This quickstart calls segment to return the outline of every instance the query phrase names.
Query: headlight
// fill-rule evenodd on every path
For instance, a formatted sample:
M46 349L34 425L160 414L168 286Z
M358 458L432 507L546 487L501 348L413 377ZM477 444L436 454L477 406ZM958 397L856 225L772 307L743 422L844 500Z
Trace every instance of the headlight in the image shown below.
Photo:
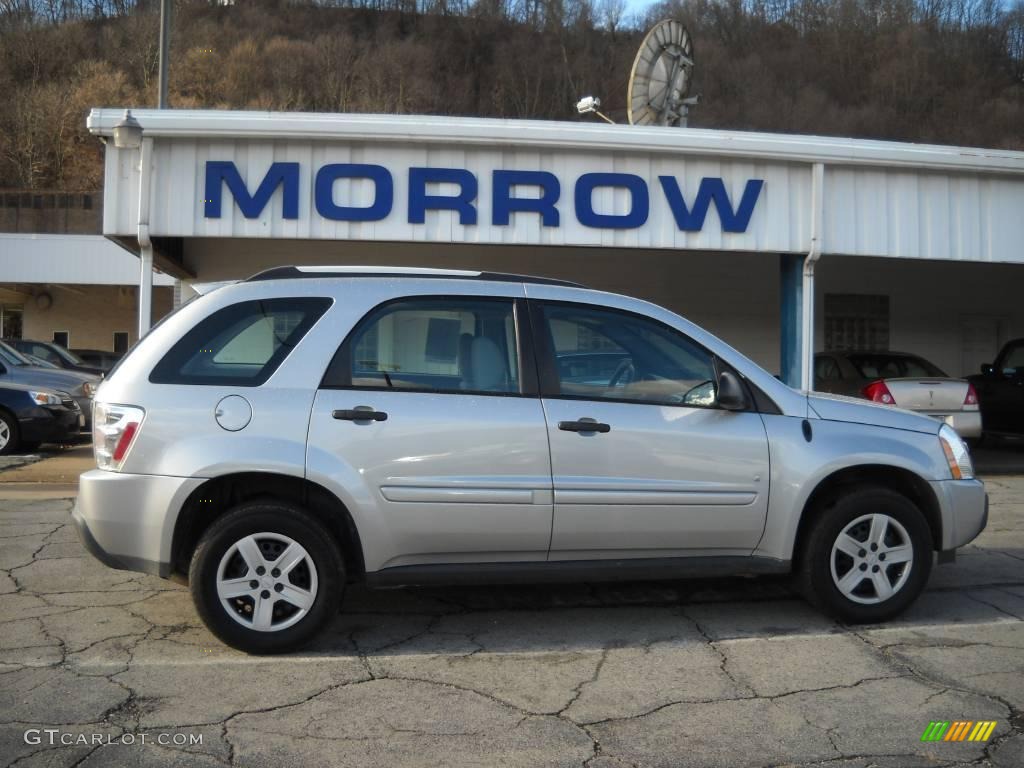
M61 397L53 393L41 391L29 391L29 396L36 404L45 406L48 405L60 406L62 402Z
M94 396L96 387L92 382L87 381L83 383L82 388L84 393L86 397L91 398Z
M957 480L974 478L973 465L966 445L953 428L945 424L940 428L938 437L949 466L952 478Z

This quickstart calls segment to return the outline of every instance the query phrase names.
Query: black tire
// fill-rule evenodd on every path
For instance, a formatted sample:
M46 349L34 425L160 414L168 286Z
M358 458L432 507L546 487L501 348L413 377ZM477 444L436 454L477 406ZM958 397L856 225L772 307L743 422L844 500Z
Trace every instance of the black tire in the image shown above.
M871 623L885 621L903 612L920 594L928 581L933 561L932 535L925 517L913 502L903 495L886 488L873 486L842 492L819 510L806 536L800 554L799 578L802 590L809 602L823 612L845 623ZM913 548L910 570L901 587L889 598L879 602L864 604L846 596L838 587L832 573L832 549L840 535L860 517L879 512L902 524ZM870 594L860 596L870 600L875 587L861 583L860 587Z
M0 449L0 455L9 455L18 451L21 445L19 428L18 423L16 418L6 411L0 410L0 422L6 430L9 436L7 443Z
M191 593L197 610L205 625L221 640L232 647L254 654L269 654L290 651L310 640L336 613L340 605L345 579L343 557L331 533L316 519L296 506L276 501L255 501L241 504L214 522L203 535L193 554L189 571ZM304 615L292 625L279 630L261 631L245 626L233 617L218 595L217 582L220 563L230 548L247 536L266 532L287 537L306 549L315 569L316 589L312 604ZM244 596L234 612L244 617ZM272 598L275 614L279 608L278 598ZM295 608L286 603L280 608L287 611ZM261 548L268 540L261 540Z

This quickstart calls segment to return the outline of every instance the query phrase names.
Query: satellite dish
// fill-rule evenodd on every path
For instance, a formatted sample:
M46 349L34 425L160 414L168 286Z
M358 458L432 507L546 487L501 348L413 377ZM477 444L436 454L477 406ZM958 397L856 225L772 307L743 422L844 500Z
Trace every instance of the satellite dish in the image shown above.
M695 64L692 41L686 28L678 21L664 20L655 25L643 40L634 61L629 83L628 102L628 117L631 125L685 126L689 106L696 103L696 99L688 98Z

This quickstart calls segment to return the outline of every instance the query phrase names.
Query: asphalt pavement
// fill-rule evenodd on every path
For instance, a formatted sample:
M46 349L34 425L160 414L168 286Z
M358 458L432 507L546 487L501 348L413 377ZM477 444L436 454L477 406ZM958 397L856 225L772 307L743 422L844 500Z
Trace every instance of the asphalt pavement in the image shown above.
M445 766L585 766L599 768L630 766L833 766L845 768L975 765L1024 766L1024 477L1002 476L988 479L992 501L990 527L953 565L936 568L926 594L903 618L885 625L849 627L825 619L793 594L787 578L560 586L371 591L350 588L336 621L312 647L283 657L250 657L222 646L199 623L185 588L150 576L109 570L85 554L68 520L72 502L55 490L25 491L22 483L0 483L0 764L24 766ZM996 723L986 741L921 741L932 721Z

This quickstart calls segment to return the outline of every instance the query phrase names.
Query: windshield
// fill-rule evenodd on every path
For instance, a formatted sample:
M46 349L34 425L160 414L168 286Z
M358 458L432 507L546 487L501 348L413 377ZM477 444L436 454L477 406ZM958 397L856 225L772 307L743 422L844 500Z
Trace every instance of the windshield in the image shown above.
M85 365L85 363L79 356L57 344L53 344L51 348L62 358L73 365Z
M905 355L879 354L859 354L849 355L848 359L862 377L872 379L887 378L891 379L898 378L947 377L944 372L931 363L921 358Z
M6 363L16 366L32 365L26 358L5 342L0 342L0 358Z

